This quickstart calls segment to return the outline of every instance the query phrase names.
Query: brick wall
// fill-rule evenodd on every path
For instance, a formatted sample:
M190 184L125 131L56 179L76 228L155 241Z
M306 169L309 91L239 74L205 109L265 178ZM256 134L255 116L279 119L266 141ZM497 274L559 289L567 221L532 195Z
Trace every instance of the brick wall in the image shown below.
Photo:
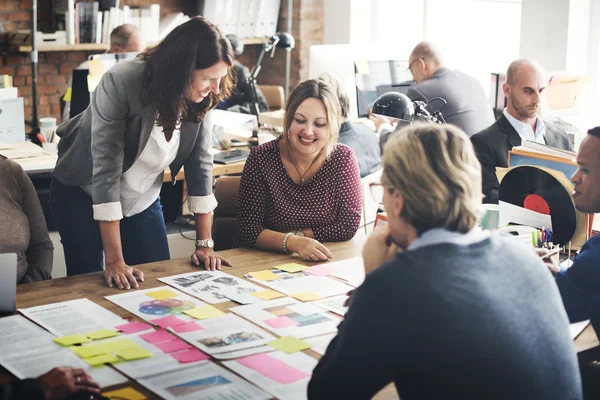
M95 52L76 52L47 52L39 53L38 66L38 117L51 116L60 119L60 100L67 88L67 84L73 69ZM293 0L293 35L296 40L296 47L292 52L290 89L308 76L308 53L310 45L323 43L323 33L322 0ZM8 53L0 56L0 74L8 74L14 76L14 85L18 87L24 99L26 120L31 118L31 89L32 78L30 58L28 54L18 54ZM6 30L23 29L30 29L31 8L32 0L0 0L0 21ZM278 48L273 59L265 57L262 68L257 81L262 84L271 84L284 85L286 52ZM195 11L195 1L189 0L121 0L119 4L137 7L157 3L161 5L161 15L180 11L192 16ZM51 31L50 0L38 0L38 30ZM249 45L241 59L251 70L261 48L257 45ZM278 31L287 31L287 0L282 0Z

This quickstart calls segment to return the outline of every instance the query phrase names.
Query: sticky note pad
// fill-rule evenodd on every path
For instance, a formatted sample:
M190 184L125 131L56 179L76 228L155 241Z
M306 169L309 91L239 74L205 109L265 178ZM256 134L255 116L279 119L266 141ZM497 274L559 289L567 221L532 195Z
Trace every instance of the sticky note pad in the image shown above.
M141 347L135 348L130 348L117 351L116 354L121 358L127 361L129 361L153 357L153 353Z
M263 270L261 271L257 271L249 273L249 275L256 279L264 281L276 280L280 278L270 270Z
M146 341L153 344L156 343L173 340L176 337L164 330L158 330L151 333L143 334L139 337Z
M170 355L181 363L187 363L205 360L209 359L210 357L201 351L196 348L192 349L181 351L173 353L170 353Z
M290 296L304 302L309 301L317 300L323 298L319 295L311 292L302 292L298 293L295 293Z
M293 326L297 326L300 324L299 323L292 319L286 316L280 316L280 317L268 319L264 320L265 323L274 328L284 328Z
M108 353L110 354L107 354L99 355L87 358L84 358L84 361L89 364L89 365L94 367L103 365L107 363L116 363L120 361L119 359L112 354Z
M130 387L101 393L104 396L110 398L126 400L147 400L146 396L134 389Z
M277 299L275 298L285 297L284 295L275 291L267 289L268 290L256 291L258 292L253 292L250 294L261 299L266 300Z
M98 345L110 352L114 352L125 349L132 348L137 348L140 346L139 345L132 341L128 339L121 339L123 340L119 340L109 341Z
M122 332L126 334L136 333L142 331L150 329L152 329L152 326L148 324L137 321L117 326L115 328Z
M273 268L287 272L294 273L302 271L308 268L309 267L305 266L295 263L289 263L277 266Z
M199 330L203 330L204 328L199 325L194 321L190 321L184 324L178 325L177 325L171 328L172 329L176 332L179 333L191 332Z
M165 328L182 324L188 322L172 315L168 315L170 316L154 319L150 321L150 322L161 327L161 328Z
M57 338L54 338L53 341L63 346L71 346L77 344L86 343L91 341L90 339L80 334L74 334L70 335Z
M173 291L166 289L162 289L164 290L160 290L151 292L147 292L146 295L153 298L157 300L162 300L170 298L177 297L178 295L179 294L173 292Z
M165 342L161 342L154 345L166 353L171 353L182 350L192 348L193 346L186 342L178 338L171 341Z
M113 337L121 335L121 333L119 332L108 329L102 329L104 330L99 330L91 332L85 333L84 335L90 339L97 340Z
M266 343L267 345L275 348L288 354L308 349L312 346L310 344L303 341L292 336L285 336L273 341Z
M72 87L68 88L64 96L63 97L63 101L68 102L70 102L72 97Z
M205 306L197 308L194 309L182 311L186 314L194 318L202 320L203 319L208 319L224 315L226 314L213 306Z
M99 355L110 353L110 351L103 346L94 344L93 345L81 346L74 346L69 349L77 355L82 358L88 358Z
M236 361L241 364L258 372L264 376L274 380L279 383L286 384L294 382L311 376L310 374L293 367L288 364L265 353L262 353L241 358Z

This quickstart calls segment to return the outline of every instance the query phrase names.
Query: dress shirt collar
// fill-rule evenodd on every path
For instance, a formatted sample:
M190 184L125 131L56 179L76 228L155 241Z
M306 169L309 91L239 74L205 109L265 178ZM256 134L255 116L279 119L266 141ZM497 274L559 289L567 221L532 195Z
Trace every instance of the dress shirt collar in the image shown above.
M482 231L480 227L474 227L467 233L463 233L450 231L443 228L435 228L425 232L411 243L406 250L414 250L418 248L443 243L449 243L459 245L469 245L483 240L489 237L489 233Z
M505 107L503 114L521 138L521 140L536 142L542 144L546 144L544 136L546 129L544 123L540 117L536 117L536 129L534 133L531 127L527 124L520 121L509 114Z

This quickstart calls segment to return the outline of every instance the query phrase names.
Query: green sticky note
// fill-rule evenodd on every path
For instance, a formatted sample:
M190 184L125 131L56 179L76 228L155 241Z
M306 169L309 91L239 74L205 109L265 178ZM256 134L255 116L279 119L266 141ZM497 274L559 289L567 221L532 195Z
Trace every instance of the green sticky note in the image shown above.
M202 320L204 319L208 319L224 315L225 313L216 308L212 306L203 306L205 307L194 308L196 309L184 310L183 312L188 315L194 318Z
M289 354L299 351L305 350L310 348L311 346L310 344L303 341L292 336L285 336L287 337L282 337L274 341L268 342L267 345Z
M110 352L116 352L120 350L128 349L133 348L140 348L140 346L132 341L128 339L123 339L119 340L116 340L103 343L98 345Z
M309 267L305 266L295 263L288 263L282 265L276 266L273 268L280 270L291 273L294 273L302 271L308 268Z
M102 329L104 330L99 330L91 332L85 334L86 337L93 340L98 340L113 337L118 336L122 333L108 329Z
M91 340L84 336L80 334L73 334L71 335L65 336L57 338L54 338L53 341L63 346L71 346L77 344L86 343L91 341Z
M153 353L141 347L136 347L138 348L133 348L123 349L115 352L119 357L127 361L129 361L147 358L153 357Z
M63 101L68 102L70 102L72 97L72 89L73 88L69 87L66 92L64 96L63 97Z
M110 351L106 349L102 345L92 344L93 345L81 346L74 346L70 348L75 354L82 358L88 358L99 355L110 353Z
M279 277L270 270L264 270L260 271L250 272L249 275L256 279L264 281L267 281L279 279Z
M103 365L107 363L116 363L120 361L117 357L112 354L104 354L102 355L98 355L93 357L85 358L84 359L85 362L94 367Z
M178 294L166 289L162 289L164 290L160 290L146 293L146 295L153 298L157 300L162 300L170 298L176 297L179 295Z

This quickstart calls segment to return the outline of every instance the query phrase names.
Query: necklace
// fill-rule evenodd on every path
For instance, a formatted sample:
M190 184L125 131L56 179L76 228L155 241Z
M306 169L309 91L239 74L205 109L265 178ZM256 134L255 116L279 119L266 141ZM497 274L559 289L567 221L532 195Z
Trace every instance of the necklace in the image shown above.
M287 152L288 156L292 162L293 165L296 171L300 177L301 179L301 185L305 185L304 177L310 170L314 164L321 154L322 148L317 155L312 161L307 169L304 173L305 174L301 174L289 150L289 142L286 147Z

